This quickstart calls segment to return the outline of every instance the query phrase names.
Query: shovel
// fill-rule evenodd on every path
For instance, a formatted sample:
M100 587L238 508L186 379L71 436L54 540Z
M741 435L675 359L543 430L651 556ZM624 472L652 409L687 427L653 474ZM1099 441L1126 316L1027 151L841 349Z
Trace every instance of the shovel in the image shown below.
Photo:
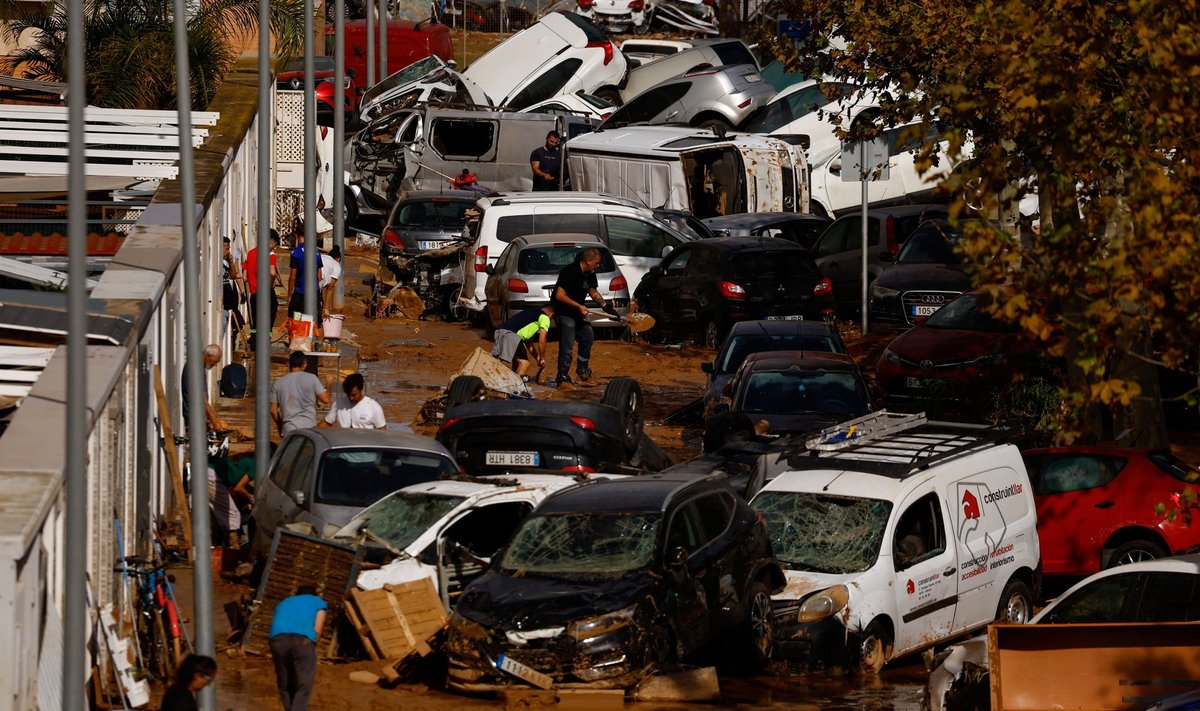
M589 309L589 315L602 318L615 319L619 323L626 325L629 329L631 333L642 333L652 328L655 324L655 319L648 314L641 312L633 312L624 317L616 316L610 313L596 309Z

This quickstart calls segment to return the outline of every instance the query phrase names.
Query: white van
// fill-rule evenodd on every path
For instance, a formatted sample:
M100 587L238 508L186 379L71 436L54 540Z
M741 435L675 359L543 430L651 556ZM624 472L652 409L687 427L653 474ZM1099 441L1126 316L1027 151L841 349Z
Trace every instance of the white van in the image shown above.
M525 235L569 232L593 235L608 245L632 293L646 272L673 248L684 242L711 236L712 232L696 219L675 213L655 211L627 198L593 193L544 191L507 193L479 199L475 205L481 212L478 222L469 223L467 228L473 241L464 271L464 285L461 303L477 317L482 318L486 304L485 284L487 266L495 264L500 255L512 240Z
M637 125L579 135L564 144L564 162L572 189L620 195L654 207L687 210L700 219L744 212L808 212L809 196L806 161L802 147L774 137L749 134L729 134L701 128Z
M987 427L926 421L923 414L905 415L880 411L826 430L793 453L771 458L770 468L778 472L750 502L765 517L775 554L786 574L785 591L773 596L777 654L807 659L813 666L841 666L875 672L887 661L998 621L1026 623L1033 613L1033 601L1040 585L1040 550L1032 488L1017 447L999 442L1003 433Z

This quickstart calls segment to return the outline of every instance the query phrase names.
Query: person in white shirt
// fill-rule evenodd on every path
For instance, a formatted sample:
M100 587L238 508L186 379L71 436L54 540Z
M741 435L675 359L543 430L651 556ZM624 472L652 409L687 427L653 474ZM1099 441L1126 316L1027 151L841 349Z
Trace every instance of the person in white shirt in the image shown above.
M373 399L364 395L364 377L357 372L345 377L343 384L343 395L338 396L333 406L321 424L322 427L332 427L370 429L383 429L386 425L386 420L381 406Z
M321 264L321 276L320 287L327 313L332 304L335 286L342 273L341 259L342 255L340 248L335 244L328 253L320 252Z

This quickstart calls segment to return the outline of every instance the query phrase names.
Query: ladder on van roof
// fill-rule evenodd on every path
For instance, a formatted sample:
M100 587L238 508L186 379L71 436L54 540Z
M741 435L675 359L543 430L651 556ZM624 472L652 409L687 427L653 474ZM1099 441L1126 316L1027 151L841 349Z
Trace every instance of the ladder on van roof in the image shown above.
M790 468L805 469L838 467L841 462L853 462L853 469L893 477L904 478L937 464L969 455L995 445L1011 436L1011 430L1004 427L928 420L924 413L907 414L881 410L823 430L816 436L804 441L804 448L794 447L784 455Z

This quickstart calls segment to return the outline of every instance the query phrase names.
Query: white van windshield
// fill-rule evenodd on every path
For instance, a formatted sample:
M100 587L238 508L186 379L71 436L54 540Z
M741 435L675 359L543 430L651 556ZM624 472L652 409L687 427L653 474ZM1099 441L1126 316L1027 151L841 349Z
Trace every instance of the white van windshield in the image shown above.
M768 527L772 548L780 564L787 569L838 574L861 572L872 568L879 555L884 533L892 508L892 503L884 500L828 495L804 492L763 491L752 501L752 507L763 515Z

